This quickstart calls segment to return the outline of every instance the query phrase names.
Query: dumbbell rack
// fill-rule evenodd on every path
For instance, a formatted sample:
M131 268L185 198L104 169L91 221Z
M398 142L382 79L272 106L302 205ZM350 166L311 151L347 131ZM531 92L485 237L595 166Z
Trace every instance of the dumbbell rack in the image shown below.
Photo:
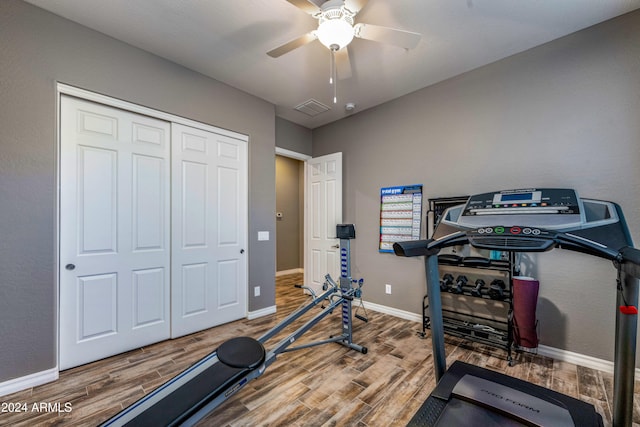
M446 334L506 350L508 364L512 365L513 333L513 304L511 278L519 273L514 269L514 254L509 252L509 260L493 260L477 257L461 257L449 254L439 255L438 260L441 279L448 273L455 279L452 286L442 285L441 296L443 307L443 326ZM424 295L423 304L423 317L422 332L418 334L423 338L430 327L428 305L428 295ZM486 283L480 294L473 291L479 277ZM463 276L469 279L467 285L459 289L455 280ZM500 283L504 284L504 288L494 286L493 292L487 292L491 283Z

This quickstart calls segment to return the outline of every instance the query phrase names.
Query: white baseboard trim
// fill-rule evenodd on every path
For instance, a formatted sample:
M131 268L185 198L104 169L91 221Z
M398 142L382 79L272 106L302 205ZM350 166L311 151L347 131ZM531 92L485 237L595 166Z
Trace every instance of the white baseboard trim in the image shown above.
M605 372L613 373L614 369L614 363L612 362L590 356L551 347L539 344L537 354L557 360L562 361ZM636 379L640 371L636 368Z
M0 383L0 396L3 396L17 392L50 382L55 381L59 378L59 373L58 368L53 368L48 370L34 373Z
M614 362L596 358L591 356L576 353L543 345L538 345L538 354L557 360L562 361L609 373L614 373ZM635 379L636 381L640 380L640 368L635 368Z
M378 312L411 321L418 322L418 323L422 322L422 317L418 314L378 304L370 302L364 301L365 308Z
M539 355L585 367L605 372L612 373L614 369L614 363L612 362L590 356L542 345L538 345L538 352ZM34 373L0 383L0 397L33 387L55 381L59 378L59 373L58 368L53 368L48 370ZM422 316L414 313L370 302L365 302L365 307L371 310L418 323L422 322ZM276 313L276 305L247 313L247 319L251 320ZM636 380L640 380L640 368L635 368L635 375Z
M613 373L614 369L614 363L609 361L569 351L539 344L537 354L557 360L563 361L588 368L597 370L609 373ZM422 317L418 314L378 304L364 301L365 307L374 311L401 318L407 320L422 323ZM635 376L636 380L640 380L640 368L635 368Z
M267 307L259 310L253 311L247 313L247 318L248 320L252 320L272 314L276 313L276 307L274 304L273 306Z
M276 273L276 277L287 275L300 273L300 274L304 273L304 269L302 268L297 268L295 269L286 270L278 271Z

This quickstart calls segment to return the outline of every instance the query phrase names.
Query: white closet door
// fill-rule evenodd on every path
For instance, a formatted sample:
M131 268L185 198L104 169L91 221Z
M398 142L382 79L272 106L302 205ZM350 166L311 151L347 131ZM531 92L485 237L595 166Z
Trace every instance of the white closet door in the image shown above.
M242 318L246 316L247 268L246 240L247 218L247 142L218 134L172 123L172 278L171 291L172 299L171 336L176 337Z
M170 125L166 122L63 95L61 99L60 279L60 369L65 369L169 338L170 331L169 308L170 216Z
M306 195L307 205L305 209L305 221L306 239L304 277L304 283L316 291L321 291L325 276L328 272L337 283L340 273L339 240L336 235L336 225L342 223L342 152L308 159L306 169Z

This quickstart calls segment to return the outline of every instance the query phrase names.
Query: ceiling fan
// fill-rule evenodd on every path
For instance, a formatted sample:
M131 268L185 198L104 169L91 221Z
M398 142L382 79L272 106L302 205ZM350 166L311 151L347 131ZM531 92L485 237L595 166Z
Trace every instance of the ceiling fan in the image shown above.
M337 71L336 60L340 63L341 69L340 78L347 78L351 77L351 69L347 47L354 37L394 45L406 49L410 49L416 47L421 38L421 34L402 30L364 23L355 23L354 18L366 4L369 0L327 0L319 6L311 0L285 0L318 20L318 28L312 31L267 52L269 56L276 58L317 39L331 51L331 75L329 80L334 88L334 103L337 103Z

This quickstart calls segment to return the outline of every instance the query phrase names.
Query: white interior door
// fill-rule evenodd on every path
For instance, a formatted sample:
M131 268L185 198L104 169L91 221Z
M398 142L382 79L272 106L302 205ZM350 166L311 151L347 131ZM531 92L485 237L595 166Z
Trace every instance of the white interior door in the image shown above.
M247 145L246 141L173 123L172 128L172 286L172 319L171 336L176 337L242 318L246 316L247 268L246 254L247 204Z
M342 223L342 152L331 154L307 160L305 196L306 200L305 215L305 256L304 279L305 285L310 287L317 291L321 289L325 276L328 272L337 282L339 275L339 240L336 236L336 225Z
M169 278L170 256L169 234L170 123L67 96L61 96L60 217L60 369L65 369L169 338Z

